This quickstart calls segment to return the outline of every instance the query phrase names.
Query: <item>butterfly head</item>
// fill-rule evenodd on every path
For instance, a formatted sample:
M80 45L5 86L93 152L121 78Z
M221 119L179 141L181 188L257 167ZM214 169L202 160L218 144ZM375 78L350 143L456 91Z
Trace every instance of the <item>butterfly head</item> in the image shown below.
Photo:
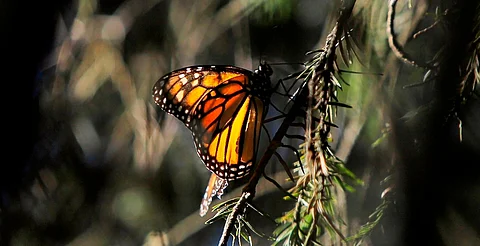
M271 67L266 62L262 61L258 67L254 72L256 74L266 77L270 77L273 73L273 71Z

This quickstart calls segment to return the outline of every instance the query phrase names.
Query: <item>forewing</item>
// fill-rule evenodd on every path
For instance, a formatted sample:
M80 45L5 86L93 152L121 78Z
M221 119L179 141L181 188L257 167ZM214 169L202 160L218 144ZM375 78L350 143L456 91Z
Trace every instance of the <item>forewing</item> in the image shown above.
M200 66L195 67L189 67L174 71L164 76L157 81L153 88L153 97L156 104L162 109L168 113L173 115L184 123L192 131L192 127L191 120L198 118L201 111L197 110L199 103L203 101L205 96L210 94L218 89L223 84L228 84L233 82L242 87L246 85L248 78L244 73L248 71L233 67L218 67L212 66L208 67ZM220 100L217 104L221 103Z

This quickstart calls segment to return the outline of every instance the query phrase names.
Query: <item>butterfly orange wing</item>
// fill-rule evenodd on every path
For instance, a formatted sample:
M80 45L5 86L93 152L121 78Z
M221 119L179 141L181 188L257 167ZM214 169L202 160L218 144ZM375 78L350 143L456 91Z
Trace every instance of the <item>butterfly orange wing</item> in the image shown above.
M213 66L207 67L200 66L196 67L189 67L174 71L162 77L155 85L153 89L153 96L156 104L168 113L173 115L183 122L192 132L197 152L208 169L213 173L206 191L201 207L201 215L205 214L214 195L221 196L224 188L228 185L228 181L241 178L249 174L253 165L258 147L261 126L266 110L266 104L267 98L260 96L262 92L268 91L269 80L252 81L255 75L250 71L236 67L224 66L217 67ZM260 81L259 85L252 84Z
M258 97L254 96L249 88L251 71L233 67L191 67L175 71L162 77L155 85L153 89L153 96L155 101L162 109L180 119L192 132L198 154L202 159L208 169L223 179L234 180L248 175L254 159L259 139L261 122L263 119L265 107L264 102Z
M223 193L223 189L228 185L227 180L234 180L248 175L253 165L257 152L261 126L264 114L264 102L258 98L246 96L241 93L237 95L243 99L240 103L233 102L232 111L228 106L223 110L223 114L217 114L215 107L205 111L211 118L207 117L203 118L202 125L205 132L199 136L194 135L195 143L197 147L197 152L204 162L208 169L212 170L213 173L211 177L201 204L200 215L205 215L214 195L216 195L220 198ZM219 125L224 127L218 130ZM223 124L224 119L227 123Z

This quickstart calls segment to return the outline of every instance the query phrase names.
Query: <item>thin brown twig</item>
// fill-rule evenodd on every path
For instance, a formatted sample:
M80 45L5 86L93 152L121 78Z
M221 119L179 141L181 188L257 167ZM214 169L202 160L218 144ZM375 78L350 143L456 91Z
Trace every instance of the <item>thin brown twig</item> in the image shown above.
M436 20L434 23L427 27L417 32L413 35L413 39L415 39L419 36L425 33L435 27L440 21L441 20Z
M436 21L429 26L419 31L414 34L413 35L413 39L416 39L418 36L423 34L430 30L440 23L443 20L439 18L440 19L434 20ZM449 9L446 9L443 14L443 16L447 15L449 11Z
M388 13L387 18L387 29L388 41L389 45L396 57L403 61L405 63L416 67L429 68L433 68L428 64L420 61L416 61L406 52L403 49L396 39L396 36L394 32L394 24L395 14L396 10L395 9L397 2L397 0L390 0Z

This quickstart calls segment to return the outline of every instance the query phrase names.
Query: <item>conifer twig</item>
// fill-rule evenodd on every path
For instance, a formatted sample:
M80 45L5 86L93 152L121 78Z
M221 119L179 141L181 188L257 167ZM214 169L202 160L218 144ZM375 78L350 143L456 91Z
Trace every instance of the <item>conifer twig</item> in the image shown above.
M429 68L433 68L429 64L418 61L416 61L405 51L403 49L396 39L394 28L394 23L396 10L395 9L398 0L390 0L387 18L387 28L388 42L391 49L397 58L401 59L405 63L416 67Z

